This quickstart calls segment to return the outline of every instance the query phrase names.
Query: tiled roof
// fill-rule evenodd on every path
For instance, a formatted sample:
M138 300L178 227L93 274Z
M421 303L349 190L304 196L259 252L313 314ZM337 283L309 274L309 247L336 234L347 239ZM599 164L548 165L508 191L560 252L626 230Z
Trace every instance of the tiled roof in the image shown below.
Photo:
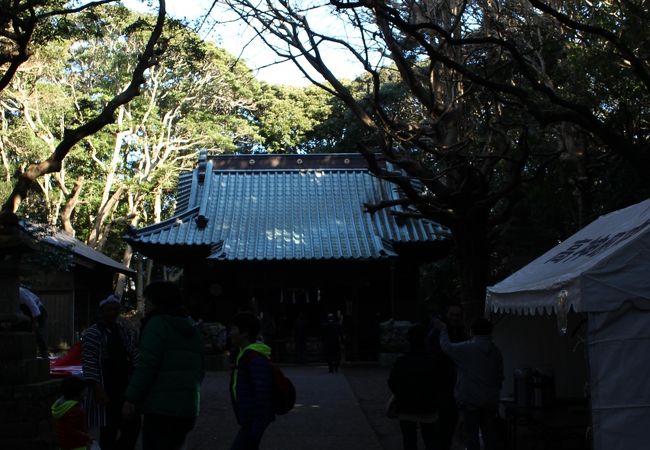
M364 204L392 198L396 195L391 185L371 175L357 155L343 155L333 159L332 155L310 155L258 156L202 158L196 171L180 175L176 215L164 222L138 230L127 240L137 248L154 245L197 245L215 247L208 258L231 260L376 259L395 255L391 242L428 242L446 238L447 232L431 221L407 219L398 222L385 210L370 214L364 211Z
M131 270L123 264L90 247L79 240L61 231L56 230L51 231L45 226L25 221L21 221L20 226L36 240L70 252L78 258L87 260L113 271L123 273L129 275L134 275L135 271Z
M188 171L184 172L180 172L179 176L176 199L176 212L182 212L187 210L189 205L190 199L191 189L193 181L193 176L195 175L195 171Z

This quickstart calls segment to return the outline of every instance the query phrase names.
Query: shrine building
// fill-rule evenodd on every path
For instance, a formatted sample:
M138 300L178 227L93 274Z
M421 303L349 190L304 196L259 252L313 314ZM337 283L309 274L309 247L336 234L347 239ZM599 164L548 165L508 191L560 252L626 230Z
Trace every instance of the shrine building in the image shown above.
M238 310L252 310L262 316L263 332L270 338L277 359L290 359L295 319L302 313L307 322L307 333L316 348L320 332L320 327L327 314L340 312L346 335L346 358L351 359L374 359L378 351L378 323L391 318L419 321L424 313L418 301L419 266L440 258L449 252L448 231L434 222L410 217L398 205L370 214L364 206L400 198L397 186L372 175L364 158L359 154L277 155L212 155L202 152L195 170L180 173L174 216L160 223L131 231L125 239L136 251L158 263L182 268L184 290L194 316L209 322L227 323Z

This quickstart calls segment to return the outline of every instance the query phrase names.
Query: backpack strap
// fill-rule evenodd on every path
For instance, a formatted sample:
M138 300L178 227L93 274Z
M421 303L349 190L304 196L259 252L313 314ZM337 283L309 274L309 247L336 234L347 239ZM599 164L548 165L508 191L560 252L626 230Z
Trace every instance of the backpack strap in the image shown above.
M253 360L260 357L264 357L263 355L256 351L252 349L244 349L238 356L233 372L232 378L231 389L231 394L236 401L237 396L236 389L239 376L242 371L250 378L251 376L250 370L250 366Z

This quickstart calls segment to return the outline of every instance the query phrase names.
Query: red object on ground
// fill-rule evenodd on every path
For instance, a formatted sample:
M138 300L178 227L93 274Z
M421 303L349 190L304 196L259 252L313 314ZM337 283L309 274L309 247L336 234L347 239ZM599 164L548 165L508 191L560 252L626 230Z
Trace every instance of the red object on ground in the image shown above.
M67 353L57 358L50 360L50 375L54 378L62 378L73 375L82 375L81 356L81 343L77 343L70 348L70 349Z

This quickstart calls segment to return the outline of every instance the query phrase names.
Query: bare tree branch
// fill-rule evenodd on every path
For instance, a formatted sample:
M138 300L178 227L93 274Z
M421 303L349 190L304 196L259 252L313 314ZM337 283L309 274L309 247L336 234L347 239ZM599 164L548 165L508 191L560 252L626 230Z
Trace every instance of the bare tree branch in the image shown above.
M600 27L581 23L553 8L549 5L539 0L528 0L532 5L555 18L561 23L570 29L581 31L601 37L612 44L615 48L619 50L624 60L630 63L635 73L645 86L646 90L650 91L650 75L646 63L634 53L632 49L623 42L613 33Z
M62 9L49 11L45 13L37 15L37 19L41 19L50 17L55 16L72 14L76 13L102 5L110 3L115 3L119 0L99 0L87 3L76 8L66 9Z
M15 213L21 202L26 196L29 188L39 176L60 170L62 162L72 148L84 138L97 132L107 125L115 121L115 113L120 106L127 103L140 94L140 85L145 81L144 72L150 67L157 63L157 59L163 50L155 48L162 33L165 21L165 0L159 0L159 9L157 19L146 46L139 58L130 82L126 89L111 99L101 112L94 118L82 125L72 130L66 130L62 139L51 156L44 161L30 165L17 182L12 192L2 207L2 213Z

